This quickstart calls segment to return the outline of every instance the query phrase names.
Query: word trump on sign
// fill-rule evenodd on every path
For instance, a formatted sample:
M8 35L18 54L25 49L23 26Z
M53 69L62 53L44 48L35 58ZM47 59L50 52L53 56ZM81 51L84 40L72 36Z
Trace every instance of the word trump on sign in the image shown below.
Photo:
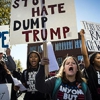
M86 21L82 21L82 23L81 21L82 27L85 31L85 36L86 44L88 51L93 52L100 52L100 24L89 22Z
M78 38L77 32L76 21L75 11L74 4L74 0L30 0L14 0L12 1L11 12L11 17L10 34L10 43L13 44L31 43L36 43L46 41L53 41L73 39Z

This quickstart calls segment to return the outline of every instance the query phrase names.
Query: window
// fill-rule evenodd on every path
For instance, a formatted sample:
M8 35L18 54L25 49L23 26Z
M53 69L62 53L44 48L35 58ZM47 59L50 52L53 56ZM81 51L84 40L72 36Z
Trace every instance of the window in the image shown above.
M82 57L84 56L80 55L78 56L77 57L78 61L80 61L84 58Z
M38 48L38 52L41 53L42 51L42 50L41 46L36 47Z
M73 45L72 41L67 42L69 43L69 49L73 49Z
M75 48L81 48L81 40L76 40L74 41L75 45Z
M66 42L63 42L63 46L64 50L68 49L66 47Z
M62 50L73 49L73 41L66 41L68 42L63 42L55 43L55 51Z
M36 46L33 46L32 48L31 46L29 50L30 52L34 50L36 51Z
M62 63L62 58L60 57L58 58L57 59L58 65L61 65Z
M55 51L58 51L58 43L55 43Z

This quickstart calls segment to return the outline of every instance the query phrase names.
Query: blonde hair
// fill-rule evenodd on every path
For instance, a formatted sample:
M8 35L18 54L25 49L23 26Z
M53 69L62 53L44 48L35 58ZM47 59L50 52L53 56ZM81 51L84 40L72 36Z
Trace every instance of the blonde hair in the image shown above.
M76 58L72 56L67 56L69 57L66 57L63 61L61 66L57 74L56 73L56 77L59 77L67 81L68 81L68 80L65 75L64 69L65 63L68 58L73 58L73 59L75 62L77 66L78 72L77 70L76 76L77 77L75 77L78 82L82 82L82 81L86 82L86 79L82 77L82 74L79 67L78 62Z

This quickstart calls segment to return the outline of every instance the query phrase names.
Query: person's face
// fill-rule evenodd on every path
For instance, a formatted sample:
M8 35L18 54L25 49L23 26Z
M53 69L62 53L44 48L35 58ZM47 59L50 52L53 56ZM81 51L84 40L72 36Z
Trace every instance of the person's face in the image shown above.
M37 54L36 53L32 53L31 55L30 53L29 61L32 67L37 67L39 60L39 58Z
M0 53L0 59L2 59L3 55L3 53Z
M69 57L66 61L64 67L64 71L67 77L68 76L75 76L78 70L77 68L77 64L76 63L72 57Z
M97 54L95 57L93 62L95 66L100 68L100 54Z

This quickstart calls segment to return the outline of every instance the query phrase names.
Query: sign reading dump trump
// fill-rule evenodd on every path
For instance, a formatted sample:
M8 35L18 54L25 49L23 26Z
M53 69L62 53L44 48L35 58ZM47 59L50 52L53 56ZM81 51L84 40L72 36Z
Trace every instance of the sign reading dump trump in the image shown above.
M46 41L56 41L72 39L76 39L78 38L76 20L76 16L74 4L74 0L12 0L11 11L11 16L10 33L10 43L13 44L33 43L36 43Z
M9 47L9 26L7 25L2 25L4 26L0 26L0 51L4 51L4 49Z
M13 85L9 84L0 84L0 100L11 100L11 86Z
M85 36L86 44L88 51L93 52L100 52L100 24L91 22L83 21L82 22L81 21L82 27L85 31Z

